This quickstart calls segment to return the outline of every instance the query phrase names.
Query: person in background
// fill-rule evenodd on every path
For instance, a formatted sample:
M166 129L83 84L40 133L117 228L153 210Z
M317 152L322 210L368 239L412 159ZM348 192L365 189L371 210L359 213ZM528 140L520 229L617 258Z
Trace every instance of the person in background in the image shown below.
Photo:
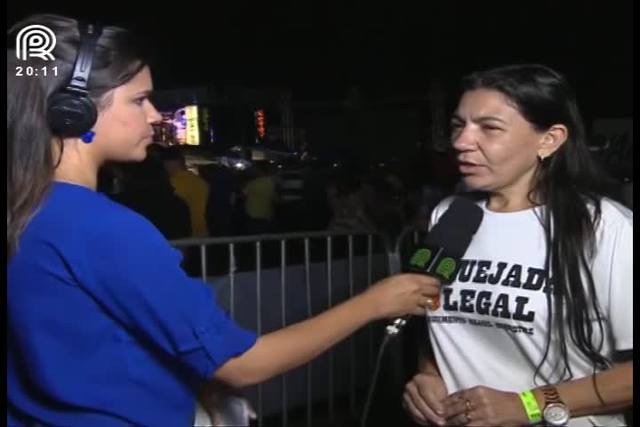
M208 183L209 187L209 192L206 212L207 224L210 236L230 236L234 234L233 219L234 208L236 204L237 192L234 175L230 168L221 165L212 164L200 167L200 176L204 178Z
M209 189L209 185L204 179L187 169L186 161L183 153L180 147L176 146L161 149L161 155L172 185L176 194L186 202L189 208L191 221L192 237L205 237L209 235L206 220L206 212Z
M250 171L252 177L245 185L243 189L246 220L245 225L247 233L251 235L260 234L266 234L275 230L274 217L274 210L277 199L275 179L269 170L268 163L263 162L261 163L255 163L253 167Z
M186 202L176 195L174 189L170 183L168 175L159 158L149 154L145 160L139 163L128 163L121 166L124 172L124 179L122 192L110 198L141 214L157 227L167 240L173 240L191 237L190 211Z

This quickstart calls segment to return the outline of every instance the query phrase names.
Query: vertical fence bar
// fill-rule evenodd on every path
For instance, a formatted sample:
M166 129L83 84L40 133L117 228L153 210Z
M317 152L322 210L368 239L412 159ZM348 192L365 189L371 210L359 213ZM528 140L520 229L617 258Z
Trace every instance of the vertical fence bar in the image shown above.
M329 418L330 422L333 422L334 418L334 396L333 392L334 386L334 369L333 350L329 350L329 355ZM327 239L327 275L328 297L328 308L332 308L332 238L330 235Z
M206 245L201 243L200 247L201 267L201 275L202 281L206 283L207 281L207 268L206 249Z
M355 336L351 336L349 339L349 369L350 373L349 384L349 395L350 411L352 415L356 415L355 394ZM349 298L353 297L354 293L354 258L353 235L348 235L348 263L349 285Z
M257 334L259 337L262 333L261 310L261 242L256 240L256 280L257 316ZM262 384L258 384L258 425L261 427L263 424L263 407Z
M286 240L282 239L281 242L281 310L281 321L283 329L286 325L286 289L285 285L286 279ZM288 427L288 407L287 390L286 373L281 375L282 387L282 427Z
M367 236L367 286L371 286L372 282L372 263L373 241L373 237L370 233ZM368 356L369 367L368 371L372 371L373 367L374 360L373 349L373 325L369 325L368 330Z
M305 263L305 275L307 314L308 319L312 316L311 297L310 272L310 256L309 239L305 237L304 241ZM312 427L312 360L306 365L307 385L306 397L307 399L307 418L306 423L307 427Z
M230 314L231 318L235 320L235 266L234 247L234 243L229 243L229 272L230 294Z

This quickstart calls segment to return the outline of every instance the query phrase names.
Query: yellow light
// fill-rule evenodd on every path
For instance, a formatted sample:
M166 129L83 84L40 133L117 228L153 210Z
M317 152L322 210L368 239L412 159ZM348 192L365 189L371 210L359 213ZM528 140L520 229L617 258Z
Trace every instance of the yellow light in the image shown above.
M198 107L195 105L185 106L186 126L186 144L191 145L199 145L200 143L199 136L198 113Z

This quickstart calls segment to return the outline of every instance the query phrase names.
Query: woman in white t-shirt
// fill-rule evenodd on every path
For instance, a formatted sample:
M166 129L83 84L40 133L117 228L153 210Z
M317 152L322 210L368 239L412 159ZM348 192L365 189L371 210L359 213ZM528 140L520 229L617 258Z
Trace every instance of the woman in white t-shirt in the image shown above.
M581 426L626 424L621 413L632 406L632 281L632 211L606 197L604 179L587 151L584 126L572 91L562 75L542 65L513 65L472 74L463 80L462 96L451 121L451 138L465 186L479 195L478 202L486 214L465 256L455 282L443 290L442 305L428 312L430 346L421 358L418 374L407 384L403 404L414 420L423 425L516 426L536 424ZM431 224L436 223L451 200L445 200L433 211Z

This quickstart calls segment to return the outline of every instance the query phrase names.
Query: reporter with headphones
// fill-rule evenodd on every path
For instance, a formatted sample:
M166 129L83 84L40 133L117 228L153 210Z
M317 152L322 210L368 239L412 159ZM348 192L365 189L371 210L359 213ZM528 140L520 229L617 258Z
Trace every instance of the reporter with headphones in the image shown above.
M152 140L152 124L161 118L149 99L153 84L143 49L125 29L78 24L74 19L51 15L36 15L16 24L8 33L17 37L29 25L47 26L57 38L52 60L20 56L16 50L8 47L7 200L7 323L7 421L9 425L113 426L117 425L192 426L197 388L211 379L239 387L260 382L306 363L371 320L423 313L431 297L438 294L439 283L419 274L388 277L352 299L310 319L260 337L236 325L217 305L208 285L189 277L179 268L180 256L147 220L95 191L98 170L105 161L142 161ZM49 67L48 75L28 76L16 73L19 67Z

